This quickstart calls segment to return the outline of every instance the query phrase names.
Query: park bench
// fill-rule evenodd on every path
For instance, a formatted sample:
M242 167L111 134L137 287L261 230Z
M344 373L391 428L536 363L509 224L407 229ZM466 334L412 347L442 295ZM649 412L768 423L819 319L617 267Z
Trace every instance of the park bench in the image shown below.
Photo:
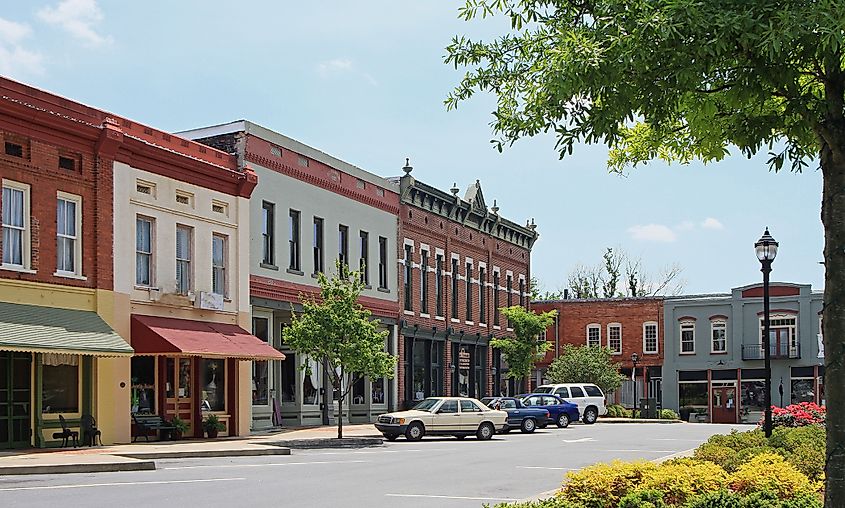
M172 431L176 430L176 427L159 415L151 414L139 414L133 413L132 417L134 425L133 442L136 442L138 437L143 436L148 442L150 433L154 435L159 434L160 439L165 439Z

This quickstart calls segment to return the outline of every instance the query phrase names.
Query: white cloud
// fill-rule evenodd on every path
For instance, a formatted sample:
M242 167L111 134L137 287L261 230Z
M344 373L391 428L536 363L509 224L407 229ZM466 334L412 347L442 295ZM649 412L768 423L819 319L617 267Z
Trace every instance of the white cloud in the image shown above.
M43 56L39 53L25 49L21 43L32 34L31 28L27 25L0 18L0 74L15 77L23 77L27 75L38 75L44 73Z
M701 227L706 229L719 230L724 229L724 225L716 219L711 217L708 217L701 223Z
M319 63L317 67L317 71L320 76L326 78L336 75L345 74L350 74L359 76L373 86L378 86L378 82L373 76L366 72L357 69L351 60L338 58Z
M648 241L669 243L674 242L677 238L676 233L670 228L661 224L649 224L645 225L635 225L627 229L628 232L634 240Z
M37 16L46 23L59 26L75 37L91 45L99 45L111 42L111 38L97 33L93 27L103 19L103 15L95 0L62 0L54 7L44 7L37 12Z

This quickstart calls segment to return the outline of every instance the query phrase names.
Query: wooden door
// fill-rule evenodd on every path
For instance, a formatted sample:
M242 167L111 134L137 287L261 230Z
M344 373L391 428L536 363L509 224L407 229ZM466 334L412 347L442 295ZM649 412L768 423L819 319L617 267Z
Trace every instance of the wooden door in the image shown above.
M736 389L733 387L713 387L711 391L712 411L711 423L737 423L737 408Z
M31 368L32 358L30 353L0 352L0 449L9 448L24 448L30 446L31 430L30 422L32 409L31 404Z
M166 377L165 390L165 418L169 419L176 415L188 424L189 428L185 435L188 436L197 435L194 419L193 391L194 363L190 357L166 357L165 362Z

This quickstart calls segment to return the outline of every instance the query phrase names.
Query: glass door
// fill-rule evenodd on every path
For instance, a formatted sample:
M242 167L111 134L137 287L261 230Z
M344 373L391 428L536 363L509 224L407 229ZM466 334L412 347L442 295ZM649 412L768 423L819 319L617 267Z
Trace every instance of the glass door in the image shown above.
M0 449L9 448L22 448L30 446L31 428L31 355L26 353L0 352Z
M194 435L194 413L192 392L193 362L191 358L178 357L180 358L167 357L165 361L166 377L166 408L165 415L167 419L177 416L188 424L189 428L185 435Z

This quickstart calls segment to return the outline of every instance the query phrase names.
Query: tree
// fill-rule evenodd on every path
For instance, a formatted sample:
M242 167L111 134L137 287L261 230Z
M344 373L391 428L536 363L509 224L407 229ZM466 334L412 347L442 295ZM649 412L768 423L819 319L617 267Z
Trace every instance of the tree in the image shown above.
M621 249L622 248L607 248L602 257L602 262L593 266L578 264L570 272L568 278L569 287L575 298L597 298L640 297L670 294L680 294L684 286L684 281L679 278L683 269L677 264L670 265L652 275L642 268L642 258L633 258ZM623 277L625 282L624 286L620 287Z
M565 344L561 353L551 364L545 376L553 383L591 383L596 385L606 393L617 389L621 386L623 377L619 372L620 364L613 362L612 350L604 347L584 346L577 346Z
M550 349L551 344L539 335L553 325L557 310L537 314L520 306L502 307L501 312L507 320L508 326L513 329L513 337L491 339L490 343L492 347L499 349L508 365L507 377L520 381L530 376L535 363Z
M470 69L445 102L452 109L478 91L492 92L498 99L492 123L498 149L521 138L553 131L560 156L571 154L577 143L602 143L610 148L608 167L614 172L656 159L686 163L695 160L710 162L724 159L733 147L747 157L767 149L769 169L777 171L786 166L799 172L817 157L823 177L822 220L825 230L825 381L829 412L827 422L826 505L839 506L845 501L845 248L845 93L845 1L762 0L697 2L685 0L468 0L458 13L465 20L502 13L510 20L511 30L487 43L457 36L447 48L446 62Z
M541 285L536 277L532 276L530 279L530 287L531 301L546 300L555 300L563 298L563 291L541 291Z
M338 274L329 278L323 273L318 274L320 289L319 299L301 295L303 310L301 314L294 313L291 324L284 329L284 340L291 348L316 360L322 365L328 365L328 372L338 405L338 439L342 438L342 402L357 381L366 377L371 378L393 377L396 358L385 351L385 340L389 331L379 329L379 319L370 319L371 313L357 302L363 287L359 273L349 271L348 267L338 267Z

